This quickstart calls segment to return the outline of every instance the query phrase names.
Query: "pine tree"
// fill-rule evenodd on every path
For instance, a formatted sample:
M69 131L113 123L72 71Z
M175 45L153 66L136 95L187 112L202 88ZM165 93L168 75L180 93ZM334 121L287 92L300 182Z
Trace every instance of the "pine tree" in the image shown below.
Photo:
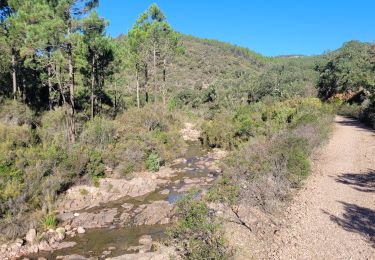
M158 92L162 92L163 102L165 105L166 101L166 91L165 87L167 63L169 58L183 50L179 45L178 37L166 20L166 17L157 5L153 3L147 11L140 15L135 24L129 33L129 44L131 52L131 57L134 61L133 63L136 68L137 90L139 89L139 74L140 64L144 63L145 73L145 81L147 82L147 70L150 66L152 69L152 86L154 94L154 101L157 101L157 96ZM161 76L157 74L161 70Z

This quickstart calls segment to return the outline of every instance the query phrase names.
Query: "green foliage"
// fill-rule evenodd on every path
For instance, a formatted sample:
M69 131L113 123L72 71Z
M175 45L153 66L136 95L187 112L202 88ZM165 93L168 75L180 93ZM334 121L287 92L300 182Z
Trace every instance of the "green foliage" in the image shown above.
M368 69L374 64L367 58L369 45L356 42L346 44L343 49L323 57L306 57L294 58L282 57L268 58L244 48L216 41L197 38L176 33L167 22L165 16L157 5L153 5L138 18L128 35L114 39L106 36L105 29L108 23L94 10L98 0L29 1L8 1L12 8L7 8L0 26L5 30L0 36L0 165L0 233L9 237L22 236L28 228L28 217L38 211L53 212L57 197L80 178L90 177L93 185L98 186L107 166L125 174L146 169L157 172L161 165L180 156L186 145L181 137L180 130L186 117L202 122L202 140L205 145L232 150L233 154L224 162L225 173L207 195L207 200L231 205L246 202L269 211L288 198L290 186L299 187L310 170L309 157L312 150L327 136L332 109L313 98L302 98L315 95L314 87L320 73L318 91L322 97L327 98L336 93L363 90L365 99L360 108L350 109L357 116L375 123L375 101L372 88L374 79ZM208 208L205 201L189 195L178 204L180 220L171 234L183 257L191 259L229 259L232 253L226 245L220 223ZM56 226L55 215L47 215L42 218L42 226L48 228ZM16 86L12 86L12 59L16 65ZM316 62L321 64L316 72L312 69ZM7 100L14 97L22 102Z
M168 102L167 107L169 111L173 111L177 106L177 103L175 99L173 98L169 99Z
M94 150L89 153L89 159L86 168L87 173L93 178L95 178L102 177L104 174L105 165L104 165L102 157L102 153L96 150Z
M83 196L87 195L88 193L89 192L85 189L83 188L79 190L80 194Z
M277 155L286 158L286 176L293 187L294 186L299 186L303 180L307 177L310 172L309 154L310 152L308 144L308 140L304 138L296 137L292 136L285 139L278 143L272 153L279 154Z
M160 167L160 159L159 155L155 153L151 153L148 157L146 161L146 166L148 170L154 171L158 171Z
M227 149L233 149L239 147L240 144L260 135L266 136L270 136L289 127L292 128L299 124L317 121L319 116L326 113L330 113L330 111L326 111L326 107L322 105L318 99L310 98L303 99L301 98L295 98L282 101L274 100L265 100L238 107L234 113L230 112L222 112L215 115L212 120L204 124L202 134L204 144L213 147L219 147Z
M180 200L177 204L177 211L178 221L169 231L169 237L174 246L177 247L179 254L186 259L230 259L232 252L226 244L223 234L222 227L209 210L205 202L196 198L197 194L189 194Z
M324 105L317 98L295 98L282 101L266 100L238 108L234 114L227 120L218 120L216 124L220 124L221 129L226 129L228 124L232 127L231 134L221 140L225 141L224 144L235 143L232 147L233 153L223 161L224 175L213 187L208 196L210 200L231 205L243 203L257 207L268 212L278 210L282 204L290 198L290 187L300 187L310 171L309 157L313 149L322 143L328 136L333 116L333 111L328 105ZM209 140L217 140L218 135L208 136ZM204 135L213 134L213 132L204 131Z
M53 214L47 214L49 215L45 215L42 219L42 220L41 224L44 229L47 230L52 228L52 229L56 227L57 225L57 220L55 215Z
M327 60L316 66L316 70L320 73L319 81L317 86L319 95L322 98L326 100L339 93L355 93L364 89L371 88L374 84L374 77L373 66L370 60L370 45L366 43L362 43L357 41L351 41L346 43L338 50L331 53L327 54Z
M361 105L355 104L344 103L338 105L337 113L340 115L354 118L358 119L360 118L361 110Z
M54 110L48 111L43 114L41 118L41 126L37 128L38 135L42 142L52 144L59 147L66 148L67 144L68 137L67 136L66 123L67 117L66 119L66 114L63 108L57 108Z
M239 184L236 184L229 174L224 173L224 175L219 178L219 179L210 189L207 197L208 201L213 202L219 202L228 205L234 205L238 203L239 197Z
M92 149L98 149L103 150L107 148L107 146L113 142L114 130L113 122L97 116L92 120L88 121L83 128L82 132L80 136L80 142L84 145L88 146Z

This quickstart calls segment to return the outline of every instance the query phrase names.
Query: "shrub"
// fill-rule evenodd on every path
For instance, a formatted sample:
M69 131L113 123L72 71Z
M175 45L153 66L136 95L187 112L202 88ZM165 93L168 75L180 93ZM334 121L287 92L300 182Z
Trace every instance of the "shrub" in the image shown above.
M243 145L239 150L235 152L224 161L224 172L231 177L230 182L231 186L238 186L238 203L242 203L259 208L267 212L271 212L277 210L282 203L288 198L289 183L285 177L286 173L286 158L271 151L276 142L277 138L269 140L260 138Z
M340 115L354 118L359 119L360 117L361 111L362 109L360 105L356 104L355 104L344 103L338 107L337 112Z
M234 182L232 176L231 176L226 173L224 173L214 184L210 189L207 195L207 197L208 201L212 202L216 202L222 203L229 206L237 204L239 199L239 185Z
M158 105L147 105L140 109L130 109L116 119L114 123L115 127L115 141L112 146L108 146L111 150L111 156L105 156L104 161L114 167L118 166L120 171L126 173L132 171L143 170L147 165L148 158L151 150L159 156L159 164L167 160L171 160L177 158L182 152L185 147L185 144L179 132L181 125L180 119L181 115L178 111L169 112Z
M240 129L241 137L238 133L234 138L239 143L239 147L223 162L224 172L226 177L216 183L209 194L210 199L231 204L236 200L239 204L243 203L257 207L265 211L270 212L277 210L290 198L290 187L299 187L310 172L310 165L309 158L314 148L321 144L328 136L333 116L332 109L328 106L322 105L318 99L292 99L280 102L264 104L261 103L239 108L231 122L235 122L235 128Z
M307 177L310 171L310 164L308 156L310 152L307 140L303 138L297 137L285 137L285 139L279 139L275 146L275 148L270 151L281 157L286 158L286 176L290 182L292 186L300 186L301 182Z
M148 170L154 171L158 171L160 167L160 158L157 153L152 152L148 157L146 161L146 166Z
M104 165L101 152L96 150L92 150L89 154L89 159L86 167L86 171L92 178L99 177L100 177L104 175L105 165Z
M102 150L106 148L109 144L113 142L114 130L113 122L97 116L92 120L89 121L84 125L83 130L80 136L80 142L85 145L91 148L96 148L94 149Z
M239 144L235 138L236 129L232 122L233 115L230 113L222 113L215 116L214 120L207 122L202 125L202 141L204 145L211 147L215 147L227 149L234 149Z
M168 100L167 107L169 111L172 111L176 109L177 107L177 101L173 98L172 98Z
M79 191L82 196L84 196L88 194L88 191L86 189L82 188L79 190Z
M43 143L52 145L63 148L63 149L67 148L68 144L67 128L66 123L66 114L64 108L60 107L53 110L48 111L43 114L41 118L41 126L37 128L37 132Z
M36 120L35 119L34 113L30 110L28 106L17 101L13 100L7 100L1 104L0 115L0 121L1 121L8 124L21 126L22 125L30 125L35 124Z
M177 213L178 221L172 228L168 230L168 234L170 241L178 250L180 256L186 259L229 259L232 255L232 251L226 244L222 228L220 223L209 209L204 201L197 198L196 194L189 194L180 200L177 204Z

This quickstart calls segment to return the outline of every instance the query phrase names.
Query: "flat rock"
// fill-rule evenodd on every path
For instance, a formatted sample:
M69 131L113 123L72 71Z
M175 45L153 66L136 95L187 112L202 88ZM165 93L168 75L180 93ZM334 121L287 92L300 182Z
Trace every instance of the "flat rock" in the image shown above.
M165 224L169 223L170 218L173 216L173 212L174 206L168 202L166 201L155 201L152 203L143 205L143 207L139 207L134 218L134 224L137 225L146 225Z
M85 257L80 255L74 254L73 255L61 256L63 257L58 259L67 260L85 260L89 259Z
M157 188L157 183L150 177L137 177L130 180L109 178L104 178L99 181L99 186L97 187L86 185L77 185L72 187L67 190L63 199L58 202L58 207L61 212L68 212L90 208L100 205L101 203L105 203L119 199L126 196L133 197L142 196L151 192ZM70 219L72 215L64 213L59 216L60 219ZM107 189L110 185L111 189ZM83 195L83 190L85 191Z
M129 210L133 209L134 205L130 203L125 203L120 206L125 209L123 210L125 211L131 211Z
M170 192L170 190L166 189L159 192L161 193L159 194L164 195L168 195Z
M159 260L176 259L180 259L172 248L166 247L162 245L158 245L159 249L155 252L140 253L128 254L111 258L107 258L106 260Z
M106 227L110 226L113 222L115 217L117 214L117 208L114 208L110 209L104 209L102 210L98 213L90 213L86 212L82 213L77 217L74 218L70 224L73 228L74 227L93 228Z
M76 245L77 245L77 243L73 241L68 241L70 242L63 242L59 243L55 249L58 250L66 248L73 247Z

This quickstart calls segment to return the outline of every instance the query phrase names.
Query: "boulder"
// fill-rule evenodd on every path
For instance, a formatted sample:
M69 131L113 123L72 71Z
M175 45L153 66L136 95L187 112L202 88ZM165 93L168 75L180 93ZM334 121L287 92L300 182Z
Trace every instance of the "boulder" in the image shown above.
M140 237L138 242L139 242L140 245L148 245L152 244L152 237L149 235L144 235Z
M44 240L45 241L41 241L38 246L39 251L51 251L52 249L48 243L48 242Z
M78 227L77 229L77 233L82 234L86 232L84 228L82 227Z
M120 219L120 223L123 225L126 224L130 222L131 217L130 213L126 212L123 212L120 216L119 221Z
M75 217L73 212L63 212L65 213L61 213L57 215L57 220L60 222L64 223L69 221Z
M37 234L35 229L31 229L27 232L26 237L26 241L31 244L33 244L35 242L36 238L36 236Z
M195 129L194 130L195 125L191 123L187 122L184 124L184 128L180 130L180 132L184 140L189 141L198 141L199 138L201 134L199 130Z

